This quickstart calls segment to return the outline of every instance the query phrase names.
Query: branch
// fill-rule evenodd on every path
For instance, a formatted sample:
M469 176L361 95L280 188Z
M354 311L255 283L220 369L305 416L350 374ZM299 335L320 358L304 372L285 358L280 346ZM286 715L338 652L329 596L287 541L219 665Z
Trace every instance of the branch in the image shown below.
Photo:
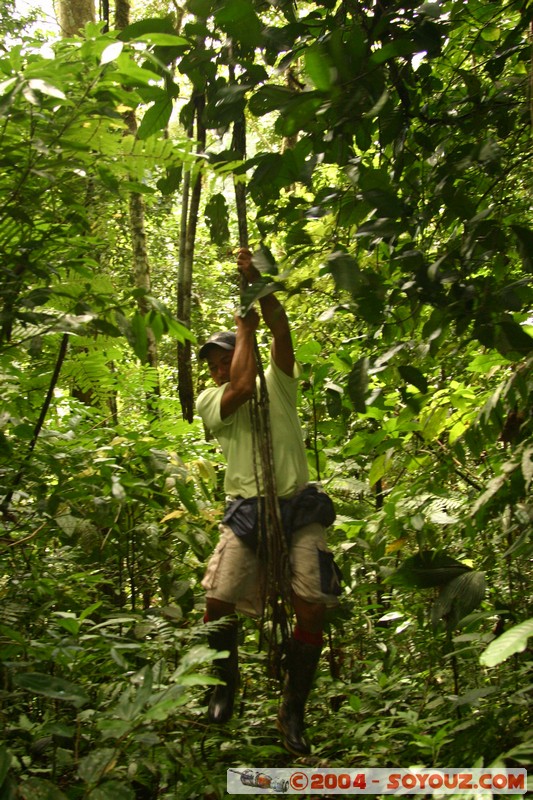
M69 340L69 334L65 333L62 338L60 347L48 390L38 419L35 425L32 437L26 454L23 460L22 465L14 480L11 488L3 500L0 506L1 513L5 516L8 514L10 504L15 490L24 475L25 469L32 455L45 420L50 406L59 377L62 366L66 356Z

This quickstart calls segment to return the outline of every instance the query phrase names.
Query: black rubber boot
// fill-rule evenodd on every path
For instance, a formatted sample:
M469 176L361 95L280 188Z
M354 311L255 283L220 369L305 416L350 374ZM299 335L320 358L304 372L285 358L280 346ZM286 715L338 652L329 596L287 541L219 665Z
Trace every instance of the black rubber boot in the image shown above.
M321 652L321 647L292 639L290 645L287 662L287 672L282 701L278 714L277 726L282 735L284 746L292 753L296 755L306 755L310 753L310 745L304 734L304 714L306 701L311 690L315 673Z
M229 657L217 659L213 662L216 677L220 678L225 683L214 686L209 694L208 709L208 719L210 723L223 724L232 717L235 695L238 683L238 649L237 645L238 629L238 622L233 618L226 620L221 620L208 632L208 643L210 648L220 651L229 650Z

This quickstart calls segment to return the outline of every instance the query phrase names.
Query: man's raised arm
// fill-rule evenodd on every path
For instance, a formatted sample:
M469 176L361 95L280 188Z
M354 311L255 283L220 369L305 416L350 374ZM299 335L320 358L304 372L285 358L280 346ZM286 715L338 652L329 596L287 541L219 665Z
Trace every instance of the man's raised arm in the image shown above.
M222 420L233 414L242 405L252 397L255 391L255 384L257 372L254 343L259 319L257 313L252 309L243 317L235 316L237 327L235 349L231 361L231 365L229 369L229 379L221 399L220 410Z
M282 305L274 293L260 299L259 301L263 318L265 323L272 333L273 337L272 346L272 357L277 366L286 374L292 378L295 360L288 317ZM260 279L261 275L252 262L252 253L246 249L240 249L238 256L237 263L239 270L249 284L253 284Z

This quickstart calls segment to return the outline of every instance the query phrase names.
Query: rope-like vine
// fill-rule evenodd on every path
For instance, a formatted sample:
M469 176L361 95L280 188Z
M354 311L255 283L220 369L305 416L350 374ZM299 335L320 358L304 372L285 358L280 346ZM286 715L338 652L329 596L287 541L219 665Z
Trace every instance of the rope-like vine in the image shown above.
M261 623L261 644L264 638L266 628L270 627L268 652L270 673L281 678L281 658L286 649L291 634L290 611L291 589L289 551L282 523L277 491L271 429L269 396L258 344L255 338L254 346L259 382L259 390L250 401L250 421L252 436L254 471L258 502L258 561L263 571L262 577L263 615ZM249 248L245 184L235 180L235 192L240 248ZM246 134L244 114L234 124L232 148L244 160L246 151ZM244 276L241 283L241 298L247 287Z

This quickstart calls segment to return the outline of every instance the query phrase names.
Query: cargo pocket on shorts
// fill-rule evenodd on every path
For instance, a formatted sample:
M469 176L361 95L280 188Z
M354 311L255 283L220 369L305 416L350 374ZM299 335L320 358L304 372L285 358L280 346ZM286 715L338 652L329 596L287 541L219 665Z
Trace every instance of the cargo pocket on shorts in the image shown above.
M208 591L212 589L216 586L218 575L223 554L226 547L226 541L219 541L208 562L203 580L202 581L202 587Z
M320 582L321 590L323 594L338 596L342 594L341 584L342 578L342 574L334 559L333 552L321 550L317 548L319 564Z

